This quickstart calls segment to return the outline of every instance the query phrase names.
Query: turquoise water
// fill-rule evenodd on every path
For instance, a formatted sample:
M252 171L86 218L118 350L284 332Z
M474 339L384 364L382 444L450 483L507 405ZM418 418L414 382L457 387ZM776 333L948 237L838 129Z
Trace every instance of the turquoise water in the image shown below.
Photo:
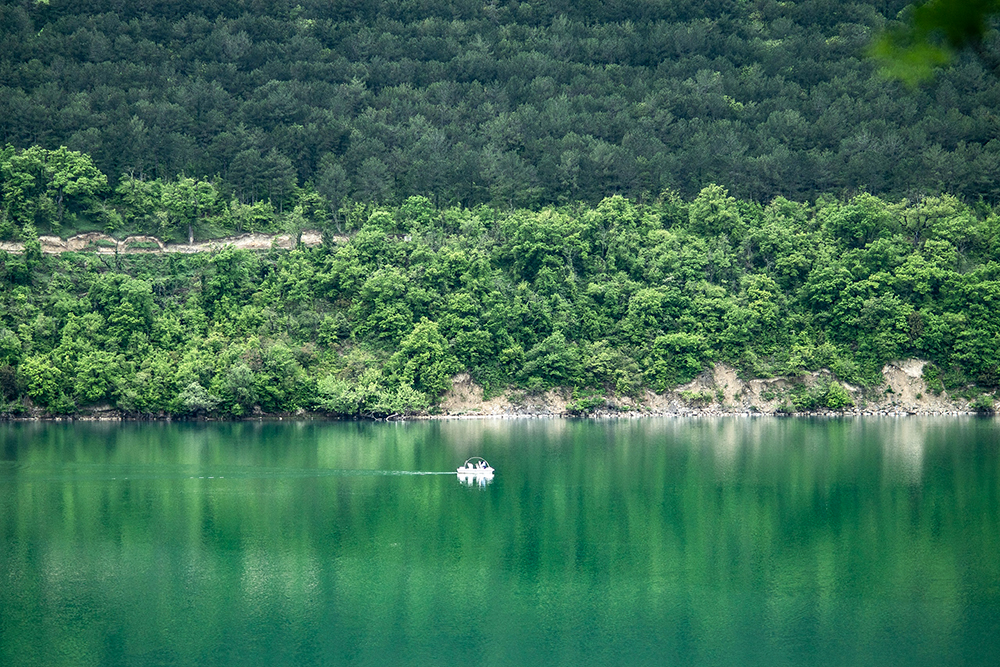
M0 424L0 664L6 665L535 665L1000 665L1000 422L978 418L908 418L892 419L711 419L454 421L409 423L65 424ZM472 455L484 455L498 471L489 486L465 486L448 473Z

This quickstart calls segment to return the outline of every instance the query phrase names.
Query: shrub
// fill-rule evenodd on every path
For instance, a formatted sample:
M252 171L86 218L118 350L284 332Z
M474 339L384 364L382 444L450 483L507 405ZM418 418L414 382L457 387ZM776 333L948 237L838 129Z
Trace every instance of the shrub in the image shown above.
M702 392L690 391L684 391L680 392L682 399L689 404L695 406L707 405L711 403L715 397L714 393L707 390Z
M944 385L941 376L940 368L933 364L926 364L923 369L922 376L927 385L929 390L935 395L939 395L944 389Z
M825 407L835 410L840 410L854 405L853 400L848 392L839 382L832 382L827 389L824 398Z
M597 409L607 407L608 403L604 396L597 392L587 391L581 392L574 392L573 401L567 405L567 411L575 415L583 415L592 413Z
M993 414L996 410L993 397L983 394L973 399L969 404L972 409L978 413L985 414Z

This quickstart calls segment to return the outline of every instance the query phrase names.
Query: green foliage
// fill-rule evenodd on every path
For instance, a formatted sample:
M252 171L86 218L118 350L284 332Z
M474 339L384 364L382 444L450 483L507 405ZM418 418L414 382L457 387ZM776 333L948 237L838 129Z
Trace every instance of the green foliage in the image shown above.
M447 342L441 334L437 324L423 317L400 343L398 351L394 354L387 365L388 370L397 377L400 383L435 398L450 388L450 376L459 370L457 362L449 352Z
M724 234L738 239L743 237L744 225L735 198L731 197L726 189L716 185L711 185L703 189L689 207L689 229L695 233L704 236L716 236Z
M317 404L320 409L334 414L351 416L360 414L365 402L365 394L362 387L357 384L338 378L331 374L320 380L317 387Z
M916 356L930 360L923 370L931 392L974 384L979 392L1000 386L1000 330L994 308L1000 301L1000 264L996 217L986 204L973 209L946 195L897 205L867 195L841 201L826 197L813 208L780 199L763 208L728 196L721 188L709 187L691 204L675 199L641 204L613 196L598 206L530 211L434 207L428 198L414 197L398 208L352 206L343 219L354 235L323 247L255 252L229 247L203 254L44 255L31 222L18 231L30 239L24 254L0 254L0 369L5 369L4 411L38 407L54 413L107 404L132 414L204 417L317 410L346 418L381 418L432 410L447 392L456 373L467 372L489 393L572 388L574 410L583 413L602 408L602 400L676 388L719 362L735 364L744 376L803 375L826 367L840 380L863 386L880 386L882 366L895 359ZM838 381L820 381L811 388L797 387L786 395L788 410L850 408L852 397ZM160 198L143 214L142 194L161 190L137 180L128 184L135 212L129 224L157 212Z
M877 239L887 237L898 230L898 223L892 207L882 200L869 194L855 196L847 205L829 205L820 210L820 217L825 228L833 237L842 241L846 247L863 248Z
M986 414L991 414L996 412L995 403L993 397L985 394L981 394L972 400L969 405L971 409L979 413Z
M659 336L654 340L644 361L646 376L653 388L662 391L673 386L691 381L703 368L703 361L707 348L706 342L702 336L685 332L678 332Z
M428 397L423 393L404 383L388 391L379 393L370 408L370 416L391 417L408 416L426 411L430 404Z
M415 389L408 382L389 387L379 371L369 371L353 382L329 374L319 382L317 404L320 409L344 417L377 417L406 416L426 411L432 403L427 395Z
M576 416L584 416L594 413L596 410L609 407L608 401L600 392L592 390L575 390L572 395L571 400L566 407L567 412Z
M101 316L107 321L109 335L117 339L122 346L140 345L141 335L149 335L153 320L153 302L152 285L148 281L132 278L126 275L109 273L101 276L92 284L87 297Z
M0 364L8 365L17 363L20 359L22 351L22 347L21 342L13 331L3 328L0 331Z
M74 392L80 405L90 405L109 400L116 389L116 380L121 377L121 359L109 351L99 350L93 350L84 353L78 357L75 367Z
M17 374L17 370L9 364L0 365L0 397L5 403L15 398L22 390L21 383Z
M62 372L56 367L46 357L33 355L24 360L19 366L22 378L26 385L28 395L35 400L50 404L60 394L63 377Z
M233 415L239 416L244 415L251 411L257 399L257 389L254 380L254 373L244 361L239 360L230 365L224 372L218 385L221 399L223 403Z
M18 226L33 225L46 229L59 230L67 216L88 211L95 203L95 198L107 188L107 177L95 167L89 155L62 147L52 151L33 146L23 150L6 150L0 153L0 191L5 212Z
M935 364L926 364L922 371L922 376L930 391L938 396L945 388L941 376L940 370Z
M804 384L796 384L788 393L788 399L795 411L803 412L814 410L818 408L827 408L833 410L842 410L854 405L853 399L841 383L827 379L823 379L808 387Z
M699 391L684 390L680 393L683 400L692 406L703 406L711 404L715 399L715 394L709 390Z
M804 384L796 384L788 393L788 399L795 410L799 412L810 411L820 407L825 407L825 397L827 392L826 387L819 383L809 388Z
M824 396L824 403L825 407L835 410L840 410L854 405L853 399L844 387L839 382L831 382Z
M1000 13L1000 3L996 0L929 0L911 9L905 24L894 26L884 32L872 47L873 54L880 59L886 72L911 84L929 80L936 68L952 61L958 51L969 47L988 67L997 68L996 56L990 52L984 42L988 34L992 32L991 19Z
M38 229L161 227L177 238L207 234L214 225L237 231L281 228L298 213L311 225L354 231L365 218L360 209L421 199L434 204L492 205L505 210L601 202L613 192L643 203L661 197L654 218L670 229L690 223L699 234L726 233L735 244L754 211L717 195L765 204L778 196L810 202L828 192L864 192L895 198L951 190L970 201L1000 201L996 133L991 113L1000 83L984 73L997 69L990 28L997 0L931 0L903 14L903 3L606 3L586 2L478 3L426 0L419 3L207 3L163 4L23 2L6 4L0 71L5 72L0 107L0 136L11 143L0 161L15 164L10 177L9 224L31 216ZM926 72L966 48L980 58L941 73L937 88L909 96L858 54L882 31L890 33L879 49L899 72ZM89 153L96 168L111 177L114 195L89 204L83 189L98 185L71 153ZM215 212L193 213L185 180L211 185L218 195ZM17 163L33 144L64 156L49 161L62 177L40 182L46 162L33 154ZM627 257L609 245L596 251L615 270L631 271ZM691 200L713 182L720 188L688 212L672 198L674 192ZM155 184L130 193L115 187L130 181ZM396 220L402 226L425 224L405 213Z
M643 377L639 364L624 352L611 346L607 340L600 340L593 343L587 343L582 347L581 354L585 384L592 387L597 387L623 395L636 395L643 386Z
M211 413L215 409L219 402L219 398L211 394L195 380L184 388L177 398L180 408L180 413L195 415Z
M208 216L219 213L221 209L218 192L212 183L191 178L181 177L174 181L164 183L160 191L161 206L166 215L161 218L160 236L170 239L178 238L193 243L195 227L201 224Z
M568 341L562 332L555 332L531 348L525 355L525 362L519 377L529 389L538 390L558 386L572 386L580 374L582 367L579 348L576 344Z

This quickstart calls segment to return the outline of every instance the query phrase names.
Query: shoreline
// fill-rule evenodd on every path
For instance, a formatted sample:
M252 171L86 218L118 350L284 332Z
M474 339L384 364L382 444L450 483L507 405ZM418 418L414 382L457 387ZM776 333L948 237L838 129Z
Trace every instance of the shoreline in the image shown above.
M240 418L228 417L193 417L162 415L133 415L112 411L66 415L37 414L33 415L0 415L0 422L109 422L210 423L293 422L396 422L486 420L549 419L610 420L630 420L652 418L842 418L888 417L955 417L960 416L995 417L996 413L967 410L880 410L860 409L840 411L825 410L793 412L726 411L710 409L692 409L681 411L599 411L587 413L527 411L498 413L457 413L378 417L351 417L345 418L323 413L285 413L263 414Z
M635 419L649 417L871 417L994 415L996 410L980 409L967 397L954 396L945 391L933 393L921 373L927 361L916 359L890 361L882 370L883 384L871 387L856 387L839 381L827 370L823 369L795 377L740 379L735 368L721 363L705 371L689 383L663 393L649 391L633 396L591 396L589 405L574 400L572 389L560 388L530 394L519 390L509 390L487 398L482 388L465 372L451 377L451 387L431 410L420 414L377 416L342 416L300 408L292 412L265 413L257 408L245 417L202 415L171 415L163 412L150 414L131 413L106 405L98 405L67 415L49 414L37 407L29 407L23 414L0 414L0 421L151 421L178 422L313 421L405 421L459 419L524 419L533 418L594 419ZM843 400L831 407L816 398L835 384L841 388ZM796 400L808 393L811 402Z

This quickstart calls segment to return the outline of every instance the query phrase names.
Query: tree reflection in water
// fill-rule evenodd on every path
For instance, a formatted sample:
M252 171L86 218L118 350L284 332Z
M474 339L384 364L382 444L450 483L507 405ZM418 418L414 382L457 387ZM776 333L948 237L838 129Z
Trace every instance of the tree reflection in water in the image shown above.
M776 419L514 420L388 424L0 424L0 610L0 664L125 664L151 660L181 664L326 664L445 663L456 641L507 664L628 664L662 660L691 664L876 664L1000 664L995 635L1000 629L1000 429L992 419ZM382 471L444 471L480 452L504 472L490 483L438 475L373 474Z

